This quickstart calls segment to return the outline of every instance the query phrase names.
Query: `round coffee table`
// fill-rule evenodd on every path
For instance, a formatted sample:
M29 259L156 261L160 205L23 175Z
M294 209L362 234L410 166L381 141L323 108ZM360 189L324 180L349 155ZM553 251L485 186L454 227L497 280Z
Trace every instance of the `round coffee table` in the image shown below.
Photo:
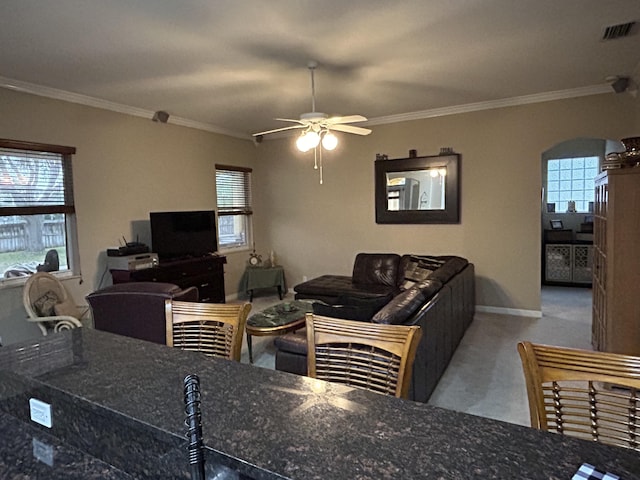
M318 300L295 300L293 301L280 303L267 308L253 315L248 319L245 327L249 354L250 363L253 363L252 342L252 336L273 336L282 335L299 329L305 327L305 314L313 311L312 304Z

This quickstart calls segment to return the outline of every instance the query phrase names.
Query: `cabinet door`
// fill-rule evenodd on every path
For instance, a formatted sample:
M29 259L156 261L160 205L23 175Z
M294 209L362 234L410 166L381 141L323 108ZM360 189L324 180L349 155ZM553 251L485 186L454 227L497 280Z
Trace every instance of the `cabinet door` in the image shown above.
M200 302L211 303L224 303L225 299L224 286L224 281L222 276L210 274L205 274L186 278L179 279L175 282L182 288L194 286L198 289Z
M592 283L593 247L592 245L573 245L573 266L572 279L574 283L590 284Z
M572 278L572 245L564 244L547 244L545 248L545 281L571 282Z

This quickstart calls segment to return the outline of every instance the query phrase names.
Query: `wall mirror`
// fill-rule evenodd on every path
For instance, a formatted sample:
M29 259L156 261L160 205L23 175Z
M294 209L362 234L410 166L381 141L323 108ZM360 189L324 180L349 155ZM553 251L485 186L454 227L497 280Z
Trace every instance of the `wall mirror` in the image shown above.
M459 204L460 154L448 154L446 155L428 156L398 159L379 159L375 161L375 189L376 223L404 223L408 224L449 223L459 223Z

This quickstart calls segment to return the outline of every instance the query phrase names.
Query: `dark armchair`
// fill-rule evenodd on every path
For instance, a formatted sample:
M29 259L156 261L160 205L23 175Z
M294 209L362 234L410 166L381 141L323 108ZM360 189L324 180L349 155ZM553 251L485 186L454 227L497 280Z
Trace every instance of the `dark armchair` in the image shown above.
M190 287L183 290L175 284L156 282L132 282L116 284L94 292L86 297L92 312L94 325L96 329L166 345L165 303L166 299L189 302L198 302L198 291L196 287Z

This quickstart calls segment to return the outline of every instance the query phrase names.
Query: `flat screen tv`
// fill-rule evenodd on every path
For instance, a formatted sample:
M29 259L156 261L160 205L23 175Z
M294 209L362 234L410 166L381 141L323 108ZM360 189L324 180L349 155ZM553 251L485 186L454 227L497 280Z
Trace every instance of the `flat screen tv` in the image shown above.
M211 210L200 211L150 212L150 218L152 250L162 260L167 260L183 258L204 256L217 251L218 247L215 217L215 211Z

